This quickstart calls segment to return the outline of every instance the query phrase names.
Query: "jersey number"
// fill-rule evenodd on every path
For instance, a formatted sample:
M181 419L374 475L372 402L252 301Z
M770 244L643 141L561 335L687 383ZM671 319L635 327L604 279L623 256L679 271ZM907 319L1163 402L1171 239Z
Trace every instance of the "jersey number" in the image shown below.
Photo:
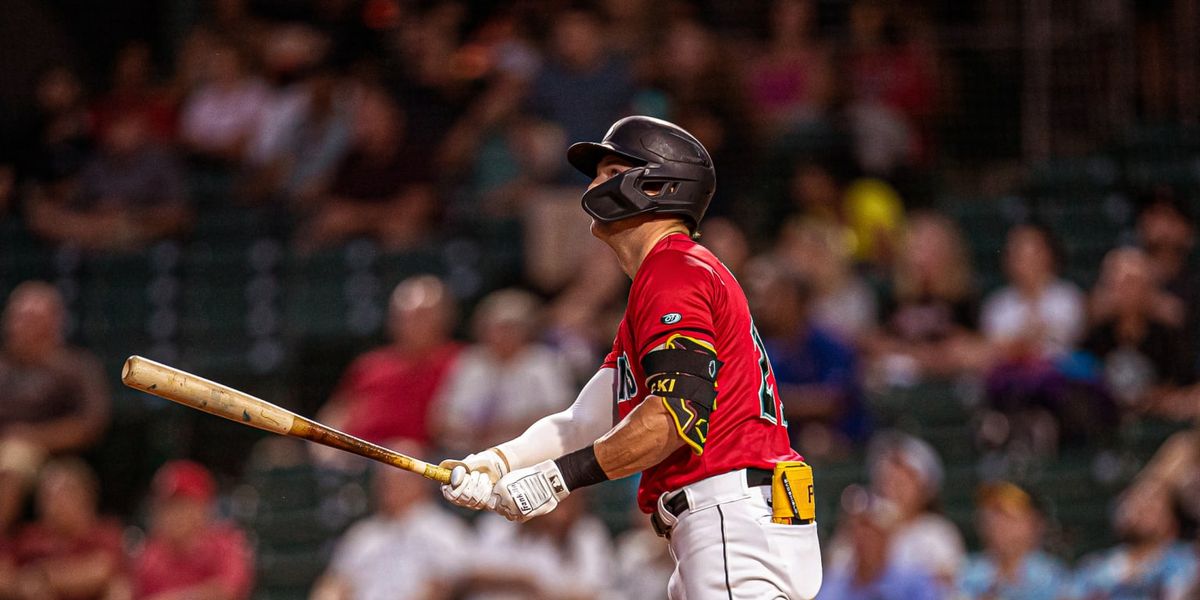
M786 425L786 421L783 417L782 410L775 387L775 379L772 367L766 349L756 328L752 322L751 331L752 338L759 356L758 363L760 374L760 383L759 396L761 408L760 416L772 423Z

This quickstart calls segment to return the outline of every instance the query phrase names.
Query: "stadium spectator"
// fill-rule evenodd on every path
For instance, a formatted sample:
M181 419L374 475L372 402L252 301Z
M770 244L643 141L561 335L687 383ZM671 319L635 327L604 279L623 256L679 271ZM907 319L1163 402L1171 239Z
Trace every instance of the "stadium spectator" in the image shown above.
M634 89L627 63L613 54L607 46L599 15L587 9L569 9L554 16L550 38L550 58L534 80L527 101L530 114L560 126L564 132L564 143L601 137L613 121L627 112L633 97Z
M852 96L855 101L882 105L899 112L918 130L926 130L929 125L928 119L935 113L937 97L935 52L915 34L913 27L900 27L900 20L907 19L911 23L915 18L910 11L899 11L882 0L856 0L850 4L849 15L847 70L850 82ZM928 139L916 140L915 154L922 162L929 157Z
M216 485L209 471L199 464L188 461L173 461L165 464L155 474L152 485L151 527L144 545L132 557L131 584L134 600L174 600L182 598L200 598L216 600L240 600L249 598L253 583L253 553L243 533L233 525L217 520L214 514Z
M10 561L9 569L0 565L0 597L28 599L100 600L118 592L125 567L121 525L116 521L100 517L97 513L99 480L86 464L76 458L61 458L50 462L41 470L36 497L38 521L23 526L15 537L7 555L0 549L0 562Z
M31 230L52 241L96 251L133 251L153 241L178 234L190 224L191 212L187 204L184 173L169 150L155 143L150 137L144 117L137 113L124 113L115 116L107 128L98 151L88 162L78 177L76 192L55 194L53 189L47 189L30 203L27 214Z
M1002 361L1055 360L1068 354L1081 339L1086 323L1086 307L1084 295L1076 286L1057 275L1058 257L1050 231L1040 226L1026 223L1009 230L1003 257L1003 267L1009 283L986 298L980 318L982 332L997 349Z
M843 525L838 539L846 540L853 555L853 560L828 566L817 600L940 600L947 597L942 587L919 565L904 565L897 560L892 537L899 526L899 516L893 506L877 499L871 499L868 493L860 488L849 488L843 494Z
M61 194L66 190L56 189L73 180L83 167L92 150L95 136L94 121L86 107L85 90L76 72L64 65L46 71L39 79L36 91L37 115L24 142L25 147L18 162L20 179L49 188L46 193Z
M439 444L452 453L478 447L488 447L517 436L542 415L558 411L567 406L572 399L571 385L566 364L551 348L536 341L542 305L531 293L515 289L506 289L491 293L480 302L473 317L473 327L476 343L464 351L448 377L444 391L434 411Z
M1133 486L1121 500L1114 518L1114 526L1123 541L1120 545L1085 558L1081 562L1069 595L1072 600L1090 600L1096 598L1111 600L1138 600L1148 598L1162 598L1166 600L1185 600L1197 577L1197 556L1192 548L1178 539L1180 524L1167 488L1154 481Z
M844 159L801 160L795 164L789 184L791 207L804 219L810 219L842 229L844 241L855 261L876 269L885 269L893 263L904 222L904 207L896 191L882 180L870 178L852 178L853 167Z
M613 583L614 568L612 543L605 525L586 511L587 494L571 495L551 513L518 527L493 514L484 515L477 521L478 536L474 544L474 573L469 576L462 596L470 600L514 600L534 598L569 598L575 600L596 600L603 597Z
M813 290L809 282L774 265L759 262L751 271L747 286L756 325L769 356L785 411L793 447L803 450L808 457L823 457L843 455L850 452L853 443L864 441L869 435L866 413L857 381L857 352L845 342L812 321Z
M340 539L333 553L328 570L316 584L310 597L314 600L383 600L395 598L417 598L425 600L448 598L458 579L471 566L472 558L468 553L470 532L464 523L431 500L432 486L417 480L404 471L376 464L372 467L374 508L373 514L354 524ZM424 447L410 440L395 440L385 445L409 456L424 456Z
M558 294L548 308L547 323L544 338L570 366L574 382L581 385L591 377L611 347L613 339L612 333L621 319L629 283L628 277L622 272L619 264L603 254L607 248L592 246L584 257L569 283Z
M64 339L66 314L63 299L56 288L43 282L26 282L13 289L3 313L3 344L0 348L0 531L5 530L18 514L27 488L47 455L77 451L90 447L107 425L110 407L107 384L98 360L88 352L67 345Z
M962 536L954 524L936 510L944 474L941 458L927 442L903 433L890 432L877 435L869 446L867 459L870 471L871 490L878 500L887 504L894 513L889 533L888 562L898 568L919 570L934 576L945 590L951 590L966 557ZM842 540L834 539L831 551L832 568L845 567L856 559L853 547Z
M189 150L199 157L219 164L236 165L242 161L260 124L262 108L269 98L269 87L250 70L249 58L228 41L220 41L211 51L204 66L203 80L185 101L181 111L180 124L181 137Z
M744 268L751 255L749 243L743 230L732 220L722 217L716 217L704 220L704 230L700 240L735 276L740 277L744 274Z
M818 37L817 26L818 1L810 0L775 0L771 5L770 36L760 56L756 57L750 68L746 83L749 100L757 109L758 130L763 136L774 137L798 122L810 119L814 110L815 78L813 71L821 62L822 56L829 51Z
M926 378L943 377L981 369L987 362L988 354L976 331L978 307L965 245L958 230L948 218L934 214L914 216L908 223L905 242L894 269L890 292L883 304L881 329L868 340L867 346L874 363L873 368L886 385L908 385Z
M790 221L784 228L772 253L785 268L795 272L811 283L813 295L810 306L810 312L813 322L838 336L844 341L857 345L877 326L878 302L873 289L854 270L844 231L838 226L813 220Z
M1044 516L1037 502L1028 492L1009 482L996 482L982 487L978 496L976 519L977 528L984 545L982 552L973 555L958 577L958 590L966 600L1059 600L1071 575L1062 562L1043 551L1041 545L1045 529Z
M666 541L655 533L647 516L639 510L634 509L631 519L632 527L620 534L616 541L614 557L616 564L616 571L613 585L615 598L622 600L641 600L647 598L661 597L668 586L675 564Z
M1059 429L1072 437L1096 421L1091 415L1083 417L1084 423L1077 422L1076 413L1085 410L1071 405L1074 400L1083 399L1086 405L1098 393L1086 389L1086 384L1072 382L1065 371L1071 368L1069 358L1082 337L1086 323L1086 298L1075 285L1058 277L1056 271L1058 257L1051 233L1041 226L1024 223L1009 230L1002 263L1009 283L986 298L981 315L981 329L992 349L994 363L987 377L988 402L1010 426L982 428L982 435L1000 438L984 440L997 447L1014 441L1038 453L1052 452L1057 446Z
M256 137L254 150L255 174L250 184L251 193L263 198L275 197L299 209L317 200L348 150L353 120L353 97L357 88L331 72L322 71L277 93L275 110L268 112Z
M750 142L752 126L747 105L743 97L740 70L734 68L729 47L713 29L692 16L678 16L663 24L657 47L653 52L648 87L639 97L658 92L665 102L664 113L699 139L709 152L715 164L721 165L722 179L717 185L715 200L706 214L719 216L732 214L737 205L732 201L743 193L743 179L754 158L754 147Z
M1193 357L1187 353L1188 345L1182 323L1182 306L1178 299L1168 295L1155 283L1152 265L1144 252L1135 248L1126 247L1113 250L1104 259L1099 280L1092 293L1093 321L1081 346L1098 360L1107 388L1119 402L1130 409L1150 409L1165 396L1194 380Z
M1200 355L1196 354L1200 335L1200 271L1192 257L1196 242L1196 232L1194 220L1186 205L1171 192L1166 190L1156 190L1141 208L1136 223L1136 227L1139 246L1144 250L1153 270L1155 279L1167 293L1179 299L1183 305L1183 325L1189 342L1187 351L1196 361L1192 368L1200 374ZM1194 403L1197 396L1193 395L1191 399Z
M1194 523L1200 523L1200 429L1193 429L1176 433L1166 440L1139 474L1137 479L1151 485L1161 485L1168 489L1184 514Z
M152 53L149 45L142 41L133 41L122 47L117 56L113 70L110 89L94 103L92 110L98 135L104 137L109 128L130 115L136 115L145 125L148 134L156 143L169 144L176 140L178 111L176 94L155 84Z
M401 281L391 295L387 328L391 343L360 356L348 368L331 399L320 411L319 418L334 427L376 443L395 438L408 439L420 444L431 442L431 408L446 382L446 378L459 356L461 346L450 338L456 320L454 299L449 288L435 276L423 275ZM335 460L344 453L336 452L318 455L323 459Z
M393 100L380 89L369 89L362 93L355 109L349 150L334 170L327 189L315 203L296 237L297 244L303 249L324 247L357 237L374 238L388 249L401 249L413 246L431 235L436 214L435 196L430 183L432 178L425 161L415 154L429 151L405 146L405 116Z
M338 81L331 73L317 71L329 42L312 28L300 24L279 25L268 31L263 42L262 59L265 78L271 83L261 108L256 128L247 148L246 160L255 167L273 164L286 158L289 152L297 154L301 149L291 147L292 137L313 137L318 149L326 131L323 127L331 121L339 126L343 145L348 137L347 106L340 106L341 112L333 112L334 86ZM319 129L298 136L295 132L308 117L314 120ZM323 85L315 86L310 83L318 77ZM323 118L341 116L341 121Z

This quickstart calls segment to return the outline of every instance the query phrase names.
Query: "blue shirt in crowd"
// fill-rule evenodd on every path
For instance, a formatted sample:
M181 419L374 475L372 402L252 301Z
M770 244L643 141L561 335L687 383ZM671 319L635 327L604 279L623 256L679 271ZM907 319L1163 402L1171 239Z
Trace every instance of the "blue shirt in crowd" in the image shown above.
M931 576L920 570L890 566L875 580L862 586L854 581L853 570L837 571L827 574L816 600L943 600L944 596L942 588Z
M831 333L810 324L801 335L789 338L764 338L764 344L771 359L772 369L779 385L809 385L818 384L836 389L844 396L844 412L836 427L852 440L865 440L870 434L870 426L862 404L857 379L857 356L854 348Z
M1077 600L1182 600L1195 583L1197 575L1197 556L1190 546L1180 543L1171 546L1156 559L1138 569L1132 577L1128 576L1131 566L1128 548L1122 545L1085 560L1077 573L1070 598Z
M1036 551L1025 557L1016 581L1003 581L999 576L998 565L986 554L978 554L972 557L960 574L958 585L961 594L966 598L972 600L1057 600L1070 580L1069 573L1062 562L1041 551Z

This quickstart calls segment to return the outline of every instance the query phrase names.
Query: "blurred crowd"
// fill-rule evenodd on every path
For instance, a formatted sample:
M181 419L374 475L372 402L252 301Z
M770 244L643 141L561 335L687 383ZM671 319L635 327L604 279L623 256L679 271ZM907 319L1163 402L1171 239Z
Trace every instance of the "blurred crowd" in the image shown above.
M37 80L32 113L0 143L0 214L47 244L93 254L138 253L162 238L184 240L205 211L244 206L270 210L298 256L368 238L386 253L437 247L452 235L488 237L498 223L516 223L520 236L491 242L521 248L518 273L471 299L436 274L406 278L390 296L385 345L357 357L317 416L324 423L427 459L463 455L511 438L540 416L566 407L611 343L629 282L612 259L587 236L578 198L585 183L567 169L563 151L571 141L598 139L614 119L633 112L668 118L696 134L716 158L719 189L700 237L743 283L776 375L795 447L815 465L865 459L870 481L840 491L836 529L826 547L825 598L1118 600L1199 598L1196 525L1200 515L1200 432L1184 430L1167 441L1114 502L1110 527L1122 543L1070 565L1047 546L1051 517L1037 494L1013 479L1022 465L1075 449L1102 449L1122 425L1145 419L1190 423L1200 418L1200 280L1191 199L1172 189L1140 190L1128 243L1109 250L1090 289L1064 278L1056 234L1036 221L1018 223L1005 234L1002 287L982 293L964 235L952 219L929 208L927 192L939 154L935 123L951 86L932 46L930 14L875 0L762 2L753 23L729 3L610 1L586 4L522 1L487 8L464 2L326 1L301 8L218 0L205 5L169 52L139 40L120 48L106 85L89 89L72 65L52 65ZM130 498L119 516L98 513L99 478L78 455L97 444L111 417L110 384L95 356L66 338L67 307L56 286L29 280L5 299L0 348L0 598L241 599L254 589L254 542L229 517L228 499L206 467L183 459L162 465L142 498ZM371 472L372 512L343 533L312 592L313 598L661 598L673 561L640 515L615 539L582 495L523 527L449 511L413 476L382 469ZM946 458L928 442L879 426L871 397L947 379L979 386L968 442L990 461L975 501L975 532L963 531L940 512ZM364 465L336 453L291 448L319 470L362 471Z

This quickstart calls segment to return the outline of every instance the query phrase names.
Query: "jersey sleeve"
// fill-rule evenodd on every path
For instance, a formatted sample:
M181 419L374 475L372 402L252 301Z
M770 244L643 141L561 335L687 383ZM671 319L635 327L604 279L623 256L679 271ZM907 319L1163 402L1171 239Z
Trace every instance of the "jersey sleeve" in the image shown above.
M709 266L681 252L664 252L650 258L642 268L649 270L630 298L629 324L639 360L656 347L662 345L673 335L679 334L712 346L714 342L714 286L718 284L716 276Z

